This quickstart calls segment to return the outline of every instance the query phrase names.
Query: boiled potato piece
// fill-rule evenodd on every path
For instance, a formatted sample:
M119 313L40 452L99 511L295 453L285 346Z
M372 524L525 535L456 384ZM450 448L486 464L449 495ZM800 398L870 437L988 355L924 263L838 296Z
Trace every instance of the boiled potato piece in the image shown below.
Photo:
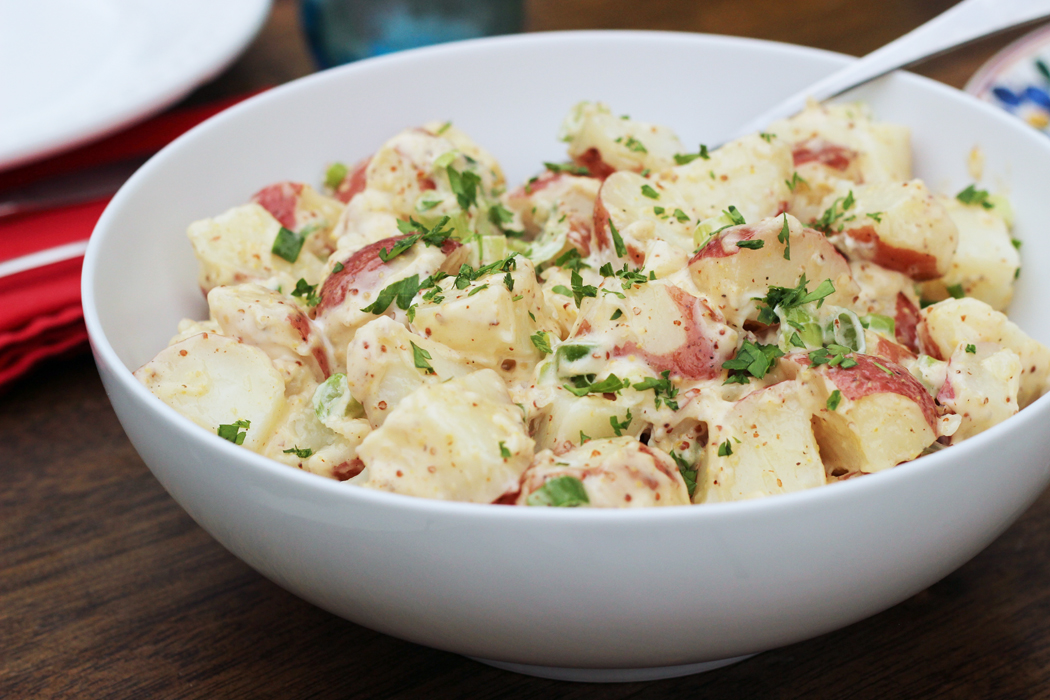
M526 433L521 409L512 402L503 381L492 369L480 371L442 383L424 385L404 399L390 414L382 426L368 435L356 452L368 470L361 475L361 486L408 495L445 500L491 503L505 494L517 492L521 475L533 460L535 443Z
M825 472L811 422L814 409L810 395L797 381L784 381L751 393L737 402L717 424L709 425L710 441L706 447L705 464L694 499L697 503L741 500L801 490L826 484Z
M615 171L626 170L639 172L646 168L657 170L672 166L674 155L686 151L676 135L667 127L645 123L613 115L608 106L602 103L580 102L571 111L562 124L558 137L568 143L568 155L579 165L588 168L593 175L604 178Z
M811 290L825 279L830 279L836 290L824 303L850 307L859 290L852 278L848 263L821 233L805 227L791 215L784 215L752 224L727 228L709 241L690 261L689 269L695 286L715 304L732 326L742 326L745 321L757 318L757 299L765 297L770 286L794 288L805 273ZM786 258L786 244L780 241L786 224L790 246L790 258ZM757 248L745 247L762 244Z
M1050 372L1050 351L1045 346L1029 337L1003 314L982 301L970 298L945 300L923 309L918 330L920 342L924 352L938 359L951 358L958 348L971 344L991 343L1016 352L1022 362L1018 396L1019 408L1023 408L1046 392L1047 377Z
M411 333L402 325L387 317L380 317L359 328L347 352L355 360L348 365L346 379L351 394L361 405L372 427L379 427L403 399L424 384L438 383L453 377L463 376L481 368L473 362L435 341Z
M648 179L636 173L623 171L610 175L603 184L595 207L595 225L599 246L608 251L610 256L617 256L612 228L621 236L629 257L638 266L644 262L646 249L650 241L665 241L689 252L695 247L692 231L697 222L691 208L674 185Z
M660 179L674 184L689 206L685 211L690 211L700 220L715 216L732 205L736 207L749 223L787 211L791 192L788 186L792 173L791 146L783 139L772 137L767 139L755 134L733 141L712 152L709 159L697 158L688 163L660 173Z
M848 368L832 367L827 364L811 367L800 374L798 380L814 393L813 398L818 407L813 426L828 478L838 478L857 473L874 473L913 459L937 439L937 414L933 399L924 386L905 369L892 361L863 354L851 354L857 365ZM799 361L809 363L804 355Z
M559 455L546 451L541 452L522 477L522 489L517 501L518 505L544 505L551 506L574 505L613 508L689 505L689 495L675 462L660 450L648 447L632 437L625 437L591 440L581 446ZM573 497L569 503L558 499L566 489ZM581 489L586 500L578 496Z
M282 228L282 224L260 205L253 203L234 208L216 217L195 222L189 226L187 234L200 264L199 284L205 293L216 286L258 281L274 288L293 289L299 277L314 285L323 275L324 262L309 251L309 247L305 242L294 263L274 254L272 250ZM323 237L323 232L319 230L307 237Z
M993 344L983 344L957 348L950 357L946 373L946 380L937 395L938 402L961 418L960 426L952 436L953 445L1000 423L1019 411L1018 396L1022 366L1020 357L1012 350L999 348Z
M825 208L839 207L834 212L842 216L830 224L830 240L852 260L866 260L919 281L937 278L948 272L958 241L958 229L939 199L933 196L920 180L906 182L882 183L851 187L846 193L841 189L825 198ZM848 209L851 192L854 201Z
M949 297L948 287L960 287L965 295L983 301L999 311L1005 311L1012 298L1016 272L1020 267L1020 252L1015 248L1008 228L997 208L987 209L977 204L965 204L953 197L938 197L939 201L951 217L959 232L959 242L949 268L942 278L924 283L922 288L923 296L931 300L942 300Z
M283 295L256 284L215 287L207 296L212 318L220 328L222 335L235 338L261 349L268 355L282 375L289 393L297 393L305 382L321 383L330 375L334 361L329 343L321 331L302 309Z
M336 239L332 233L344 209L343 202L323 195L308 185L295 182L280 182L262 189L253 196L251 201L263 207L288 230L302 233L313 232L307 238L303 249L318 256L327 257L335 248Z
M135 376L156 396L183 415L212 433L216 433L220 425L229 425L241 420L249 421L243 446L258 452L266 445L274 425L282 414L285 388L280 374L266 354L260 349L214 333L202 333L169 346L135 372Z

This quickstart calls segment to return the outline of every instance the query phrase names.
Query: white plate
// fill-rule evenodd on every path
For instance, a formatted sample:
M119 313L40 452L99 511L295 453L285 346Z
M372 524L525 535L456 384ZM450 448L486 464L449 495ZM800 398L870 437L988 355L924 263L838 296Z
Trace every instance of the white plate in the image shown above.
M269 12L271 0L0 0L0 171L108 134L171 104L224 68L255 36Z

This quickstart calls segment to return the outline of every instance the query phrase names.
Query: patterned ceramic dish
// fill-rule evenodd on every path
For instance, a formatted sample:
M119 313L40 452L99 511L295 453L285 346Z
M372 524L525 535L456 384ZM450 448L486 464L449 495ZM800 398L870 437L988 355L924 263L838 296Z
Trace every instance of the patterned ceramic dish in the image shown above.
M1044 133L1050 134L1050 24L1026 35L1003 49L981 67L967 83L965 90L981 99L996 105L1017 116Z

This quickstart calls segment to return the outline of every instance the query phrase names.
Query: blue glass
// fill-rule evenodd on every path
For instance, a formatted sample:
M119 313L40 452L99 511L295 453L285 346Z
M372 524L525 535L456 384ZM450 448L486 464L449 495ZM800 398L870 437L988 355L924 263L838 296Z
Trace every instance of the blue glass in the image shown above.
M302 24L317 62L323 68L390 52L445 42L521 31L523 20L523 0L300 0Z

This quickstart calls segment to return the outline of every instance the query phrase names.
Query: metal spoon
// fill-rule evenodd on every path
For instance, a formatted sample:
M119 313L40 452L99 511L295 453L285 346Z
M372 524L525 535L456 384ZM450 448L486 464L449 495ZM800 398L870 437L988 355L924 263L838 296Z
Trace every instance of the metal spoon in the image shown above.
M744 125L720 143L732 140L762 130L775 120L791 116L804 108L808 98L823 101L892 71L1000 31L1050 16L1050 0L964 0L917 28L789 97Z

